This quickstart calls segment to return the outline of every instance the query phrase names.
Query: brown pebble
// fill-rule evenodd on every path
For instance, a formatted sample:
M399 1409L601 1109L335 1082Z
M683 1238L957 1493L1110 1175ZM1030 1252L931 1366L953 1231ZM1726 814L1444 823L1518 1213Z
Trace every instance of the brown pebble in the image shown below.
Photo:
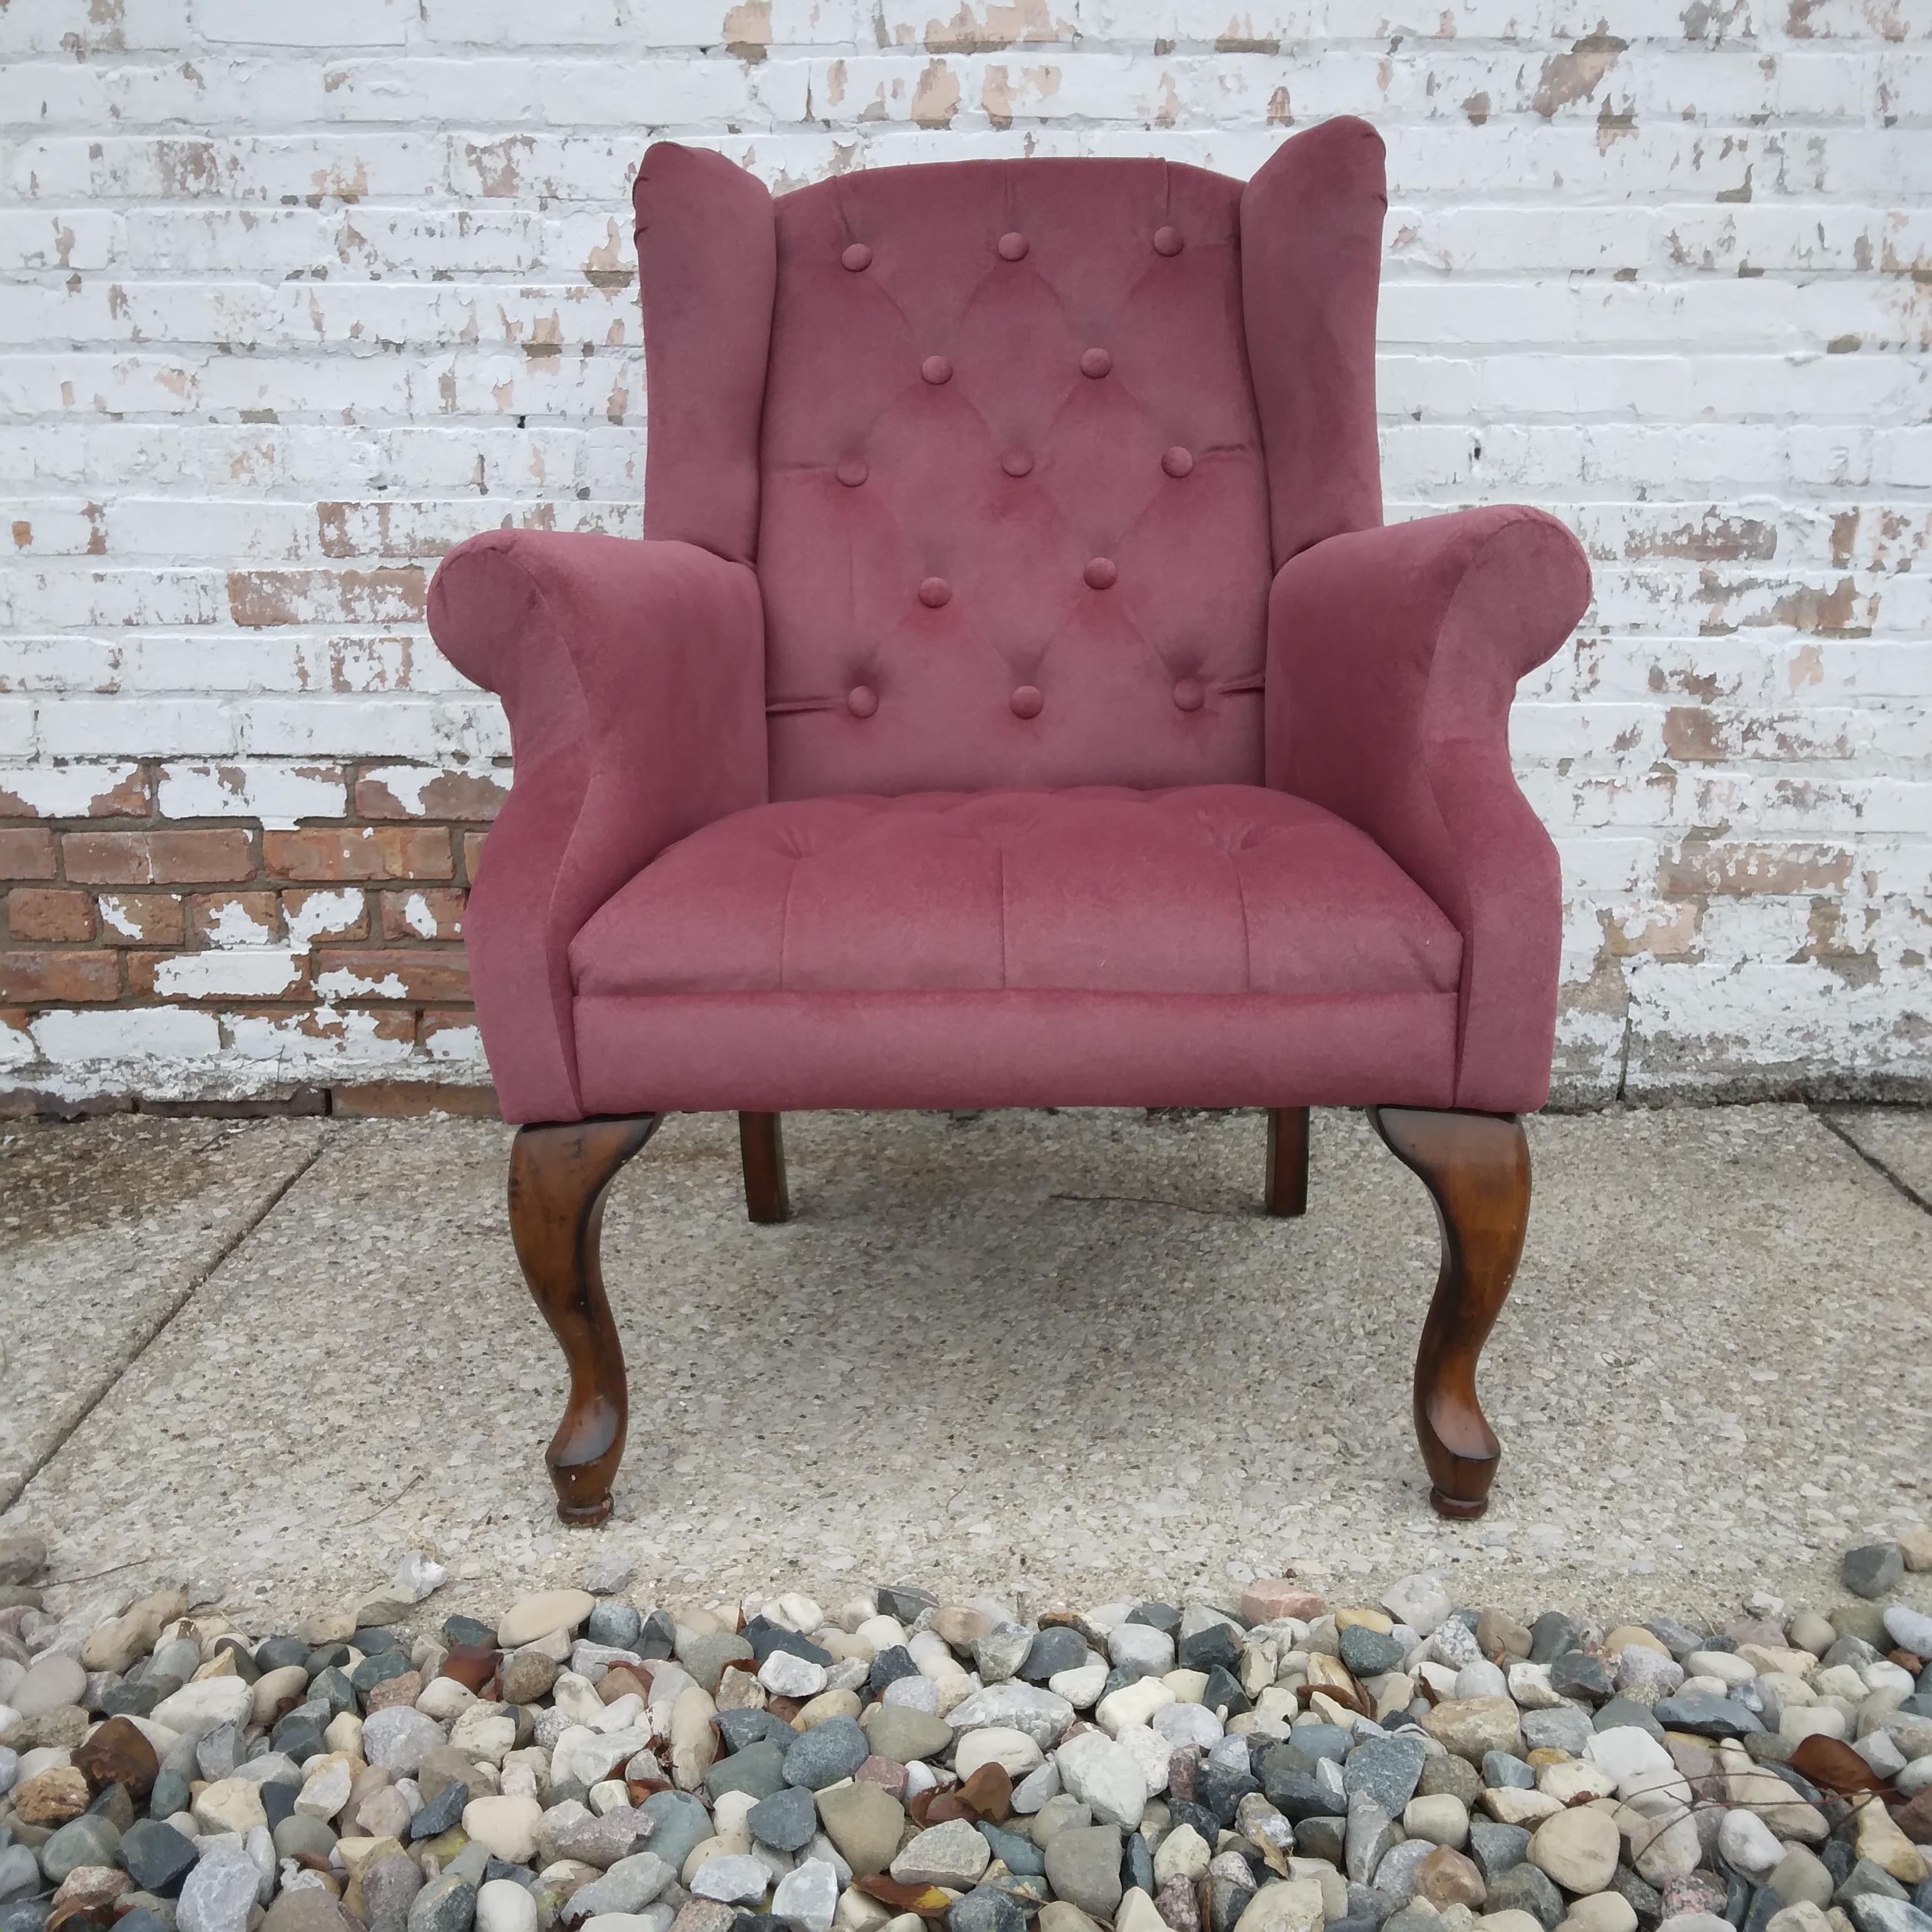
M934 1612L932 1622L932 1630L955 1652L962 1656L970 1656L974 1642L991 1633L992 1619L982 1612L964 1606L946 1606Z
M1922 1846L1932 1846L1932 1786L1928 1786L1892 1814L1894 1820L1908 1840Z
M651 1688L650 1676L620 1663L610 1666L597 1685L601 1699L608 1706L627 1694L634 1694L647 1700Z
M1238 1608L1240 1616L1251 1625L1286 1618L1310 1622L1324 1615L1327 1607L1324 1598L1292 1579L1258 1580L1246 1586Z
M1414 1873L1414 1892L1442 1911L1455 1904L1480 1908L1486 1898L1486 1886L1479 1869L1469 1858L1448 1846L1439 1846L1422 1859Z
M116 1715L100 1725L74 1753L73 1767L80 1772L94 1793L112 1784L119 1784L136 1804L146 1800L159 1769L158 1756L152 1742L127 1717Z
M132 1884L128 1874L110 1867L82 1866L72 1870L56 1891L46 1924L48 1932L66 1932L66 1928L85 1925L107 1926L112 1922L114 1903Z
M862 1762L854 1774L856 1781L876 1785L894 1797L903 1798L908 1778L907 1766L894 1760L876 1755L868 1757Z
M382 1708L406 1705L412 1706L422 1693L422 1682L419 1672L409 1671L377 1683L368 1694L366 1710L371 1714Z
M1487 1607L1479 1610L1476 1634L1478 1646L1484 1656L1492 1661L1527 1659L1532 1644L1530 1630L1498 1608Z
M486 1700L503 1660L503 1652L490 1646L459 1644L452 1646L443 1661L438 1674L452 1678ZM604 1701L614 1701L608 1694Z
M503 1701L515 1704L533 1703L549 1693L560 1672L558 1661L536 1650L522 1650L511 1654L502 1667L501 1684Z
M57 1826L69 1822L86 1810L91 1796L84 1773L70 1766L45 1770L18 1786L13 1794L14 1814L22 1822L30 1825Z

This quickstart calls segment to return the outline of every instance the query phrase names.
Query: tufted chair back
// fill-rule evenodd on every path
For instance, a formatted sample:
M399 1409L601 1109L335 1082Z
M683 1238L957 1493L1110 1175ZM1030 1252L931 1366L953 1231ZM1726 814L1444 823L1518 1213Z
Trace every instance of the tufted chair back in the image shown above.
M646 535L686 538L756 568L764 607L772 796L1112 783L1141 787L1262 781L1265 613L1274 568L1310 541L1380 520L1372 399L1373 309L1382 202L1380 142L1361 122L1333 122L1282 148L1250 184L1158 160L967 161L839 176L778 199L718 156L661 144L648 152L636 191L649 388Z

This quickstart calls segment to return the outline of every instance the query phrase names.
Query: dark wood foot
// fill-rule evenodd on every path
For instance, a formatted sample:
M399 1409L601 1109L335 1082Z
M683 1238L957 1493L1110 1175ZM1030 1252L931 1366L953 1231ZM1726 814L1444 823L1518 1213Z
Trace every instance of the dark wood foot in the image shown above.
M738 1118L748 1218L757 1224L782 1223L790 1217L790 1207L784 1157L781 1114L773 1112L740 1112Z
M1520 1119L1514 1116L1383 1107L1370 1109L1371 1120L1390 1150L1421 1178L1436 1204L1442 1234L1442 1262L1419 1347L1414 1380L1414 1417L1422 1452L1432 1478L1431 1504L1445 1517L1482 1516L1499 1460L1499 1446L1478 1401L1474 1377L1480 1354L1513 1282L1525 1237L1530 1198L1530 1171L1526 1141Z
M625 1444L628 1404L622 1347L601 1280L601 1228L605 1192L620 1168L646 1144L662 1117L646 1115L522 1127L512 1144L508 1189L509 1212L514 1244L530 1292L566 1355L571 1383L566 1412L546 1453L562 1521L574 1526L595 1526L610 1515L611 1490Z
M1265 1210L1271 1216L1298 1217L1305 1213L1307 1202L1310 1135L1310 1109L1302 1107L1268 1109Z

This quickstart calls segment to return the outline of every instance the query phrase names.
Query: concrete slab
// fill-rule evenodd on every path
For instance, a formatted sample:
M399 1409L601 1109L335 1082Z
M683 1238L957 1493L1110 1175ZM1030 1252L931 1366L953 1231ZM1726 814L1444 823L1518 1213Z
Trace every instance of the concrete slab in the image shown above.
M256 1625L376 1583L418 1539L451 1562L454 1581L430 1604L494 1606L534 1582L577 1579L608 1550L632 1557L640 1592L668 1594L902 1576L1047 1604L1142 1588L1169 1592L1292 1568L1341 1594L1420 1567L1442 1568L1463 1598L1612 1611L1729 1612L1755 1588L1828 1606L1843 1547L1932 1516L1924 1396L1932 1352L1932 1222L1799 1106L1547 1118L1533 1124L1538 1198L1525 1268L1485 1361L1486 1396L1507 1457L1489 1520L1450 1526L1431 1515L1408 1418L1409 1364L1436 1262L1427 1198L1352 1114L1318 1115L1310 1216L1274 1223L1258 1213L1263 1126L1257 1116L811 1116L788 1121L796 1222L760 1229L743 1221L728 1119L676 1119L618 1183L606 1220L606 1270L632 1358L634 1414L616 1520L595 1533L556 1526L539 1453L561 1408L562 1364L518 1282L501 1205L506 1130L462 1122L335 1124L322 1153L34 1480L10 1518L51 1536L58 1577L85 1577L134 1557L220 1584ZM1932 1606L1931 1576L1909 1579L1907 1596Z
M1892 1106L1835 1106L1824 1110L1829 1120L1868 1156L1924 1203L1932 1204L1932 1108Z
M323 1130L320 1121L254 1123L119 1118L77 1124L11 1123L0 1136L0 1306L7 1312L0 1352L0 1504L11 1503L33 1470L154 1336L196 1285L314 1154Z

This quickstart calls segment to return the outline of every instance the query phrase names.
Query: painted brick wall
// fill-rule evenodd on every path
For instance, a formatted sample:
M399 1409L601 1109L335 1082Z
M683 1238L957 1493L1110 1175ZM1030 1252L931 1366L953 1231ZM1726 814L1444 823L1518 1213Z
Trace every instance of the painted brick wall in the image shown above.
M1519 498L1565 516L1595 559L1598 598L1574 646L1526 688L1514 740L1524 784L1562 844L1570 909L1561 1074L1570 1097L1773 1090L1924 1091L1932 1082L1932 7L1902 0L1430 0L1404 14L1338 0L0 0L0 498L1 1080L15 1096L236 1096L357 1086L376 1105L419 1083L484 1081L458 945L464 886L508 774L501 716L440 661L422 624L426 578L449 544L498 524L635 532L645 427L627 188L644 142L662 132L718 146L779 188L880 163L988 154L1157 152L1246 175L1290 128L1358 112L1387 136L1391 183L1379 371L1390 517Z

